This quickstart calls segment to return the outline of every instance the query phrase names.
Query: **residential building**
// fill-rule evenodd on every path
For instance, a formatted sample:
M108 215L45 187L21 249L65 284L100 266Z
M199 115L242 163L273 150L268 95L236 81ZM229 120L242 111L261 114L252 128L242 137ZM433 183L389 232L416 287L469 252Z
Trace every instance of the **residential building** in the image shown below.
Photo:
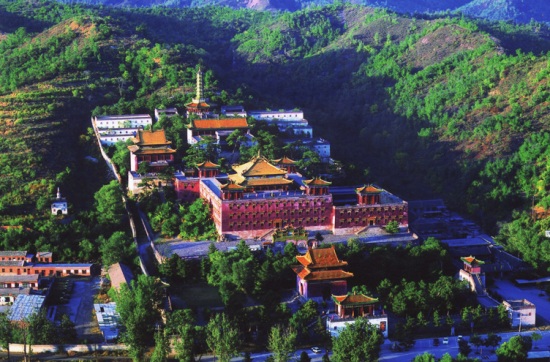
M506 300L502 302L508 313L512 327L517 327L521 330L522 327L536 326L536 306L532 303L525 299L520 300Z
M47 297L40 295L19 295L15 300L10 310L8 317L9 320L13 322L25 323L31 315L38 313L44 305L45 299Z
M241 105L227 105L221 107L221 114L226 117L242 117L246 118L248 116L246 111L244 107Z
M98 134L102 145L110 146L120 141L125 141L134 137L137 135L138 131L152 126L152 119L150 115L146 114L136 114L134 115L109 115L93 117L92 122L94 128Z
M38 279L33 283L34 279L14 278L16 276L27 276L37 278L38 275L43 276L67 276L71 275L82 276L91 276L93 273L93 264L62 264L52 263L52 252L38 252L36 256L25 251L0 251L0 277L6 277L2 279L5 287L9 284L13 285L17 283L37 287Z
M169 118L174 116L179 115L178 110L175 108L171 108L159 109L155 108L154 113L155 117L155 121L159 121L162 116Z

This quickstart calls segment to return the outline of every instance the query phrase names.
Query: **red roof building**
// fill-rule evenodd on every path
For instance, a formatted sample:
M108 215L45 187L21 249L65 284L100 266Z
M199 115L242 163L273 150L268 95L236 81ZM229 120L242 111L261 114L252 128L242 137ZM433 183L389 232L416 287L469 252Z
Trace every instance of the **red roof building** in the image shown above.
M327 248L309 249L305 255L299 255L295 257L300 264L292 268L297 276L297 289L299 294L307 298L322 298L327 299L333 294L341 295L342 294L347 294L347 283L346 279L353 277L353 274L343 270L343 267L348 266L347 262L338 259L334 246Z

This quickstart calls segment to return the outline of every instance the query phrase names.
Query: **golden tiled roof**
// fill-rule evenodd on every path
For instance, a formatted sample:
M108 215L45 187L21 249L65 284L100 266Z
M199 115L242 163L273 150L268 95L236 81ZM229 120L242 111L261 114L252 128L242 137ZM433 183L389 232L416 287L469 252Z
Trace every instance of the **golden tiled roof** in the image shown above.
M381 193L383 190L376 187L371 184L361 187L356 189L356 192L359 193Z
M190 125L188 127L192 129L208 130L223 129L234 129L247 128L249 127L246 118L225 118L221 119L198 119L192 120Z
M139 130L137 136L133 140L134 144L139 146L158 145L168 145L172 143L167 140L164 129L158 130Z
M336 304L344 305L346 306L365 305L377 303L379 300L376 298L369 297L362 294L353 294L349 295L345 295L337 296L333 295L332 297Z
M272 160L272 161L274 164L291 165L295 164L295 161L285 156L283 158L277 159Z
M312 281L333 280L344 279L353 277L353 273L347 272L341 269L329 270L311 270L307 268L300 269L294 269L302 280Z
M200 163L195 166L198 168L220 168L220 165L214 163L208 160L207 161Z
M245 187L238 185L233 182L229 182L229 183L221 185L221 189L223 190L234 191L241 191L245 189Z
M342 260L338 259L334 246L327 248L323 248L309 249L305 255L300 255L296 256L296 258L300 264L306 267L311 268L321 268L336 267L340 267L348 265L348 263Z
M200 109L202 108L206 109L210 108L210 105L208 103L204 102L196 102L194 99L193 101L185 105L186 108L196 108Z
M304 180L303 182L307 185L311 187L312 186L329 186L333 183L324 180L319 177L317 177L310 180Z
M131 151L135 154L139 154L141 155L148 154L169 154L174 153L177 151L169 148L141 148L135 151Z
M236 165L232 166L233 170L239 175L243 177L272 176L281 175L286 175L286 171L279 168L270 163L266 158L260 156L256 156L250 161L244 164L240 165Z

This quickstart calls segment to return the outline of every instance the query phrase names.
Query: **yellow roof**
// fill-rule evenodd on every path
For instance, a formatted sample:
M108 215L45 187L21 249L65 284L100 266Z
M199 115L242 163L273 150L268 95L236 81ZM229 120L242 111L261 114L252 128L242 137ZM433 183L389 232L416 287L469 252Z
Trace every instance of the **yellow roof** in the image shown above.
M295 161L285 156L283 158L277 159L272 160L273 163L278 164L288 165L291 164L295 164Z
M249 127L246 118L225 118L223 119L198 119L192 120L188 128L195 129L207 130L220 129L230 129L247 128Z
M286 171L279 168L270 163L266 158L260 156L256 156L250 161L244 164L240 165L236 165L232 166L233 170L239 175L243 177L274 176L281 175L286 175Z
M200 163L195 166L198 168L218 168L221 166L219 165L214 163L208 160L207 161Z
M317 177L310 180L304 180L303 182L307 185L311 187L312 186L329 186L333 183L324 180L319 177Z
M168 145L172 143L167 140L164 129L158 130L139 130L137 136L133 140L134 144L139 146L160 145Z
M381 193L383 190L376 187L370 184L356 189L356 192L359 193Z

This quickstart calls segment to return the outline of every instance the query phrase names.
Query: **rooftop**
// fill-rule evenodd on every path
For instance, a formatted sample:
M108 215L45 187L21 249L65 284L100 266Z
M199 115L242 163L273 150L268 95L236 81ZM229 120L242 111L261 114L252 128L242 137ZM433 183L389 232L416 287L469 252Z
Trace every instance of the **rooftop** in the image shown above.
M108 115L98 116L96 117L96 121L109 121L122 120L139 119L143 119L152 120L151 116L147 114L128 114L124 115Z
M192 129L205 130L227 129L231 129L248 128L249 126L247 122L246 118L238 117L240 118L232 118L210 119L198 119L192 120L190 125L188 127Z
M117 263L110 266L108 270L109 277L111 281L111 286L116 289L119 289L121 285L125 283L129 285L131 281L134 277L132 272L129 267L121 263Z
M319 268L342 267L348 265L348 263L339 259L333 244L331 247L323 248L309 249L305 255L300 255L296 256L297 261L302 265L309 268Z
M12 321L23 321L32 315L39 312L43 305L45 300L45 296L39 295L21 295L16 298L10 310L8 318Z
M39 276L38 274L34 274L32 275L0 275L0 284L3 283L13 282L16 283L33 283L38 281L39 280Z

